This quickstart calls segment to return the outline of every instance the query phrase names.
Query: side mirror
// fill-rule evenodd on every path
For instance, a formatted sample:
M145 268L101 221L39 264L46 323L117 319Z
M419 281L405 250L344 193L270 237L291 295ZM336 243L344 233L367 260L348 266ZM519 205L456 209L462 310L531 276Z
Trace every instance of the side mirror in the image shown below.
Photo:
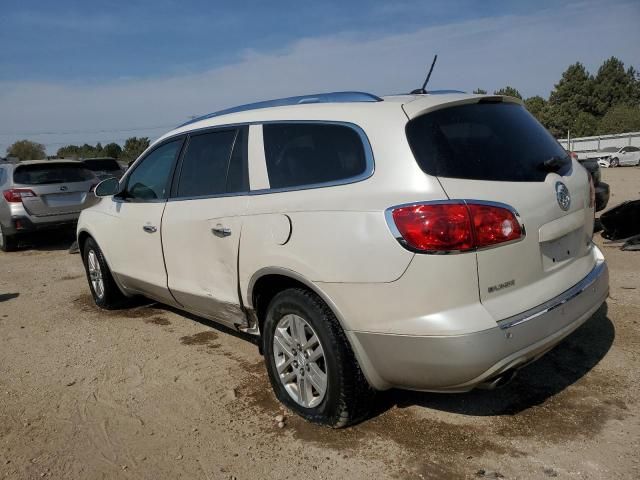
M95 191L95 195L98 197L105 197L114 195L119 193L120 187L119 181L115 177L111 177L102 181L96 186Z

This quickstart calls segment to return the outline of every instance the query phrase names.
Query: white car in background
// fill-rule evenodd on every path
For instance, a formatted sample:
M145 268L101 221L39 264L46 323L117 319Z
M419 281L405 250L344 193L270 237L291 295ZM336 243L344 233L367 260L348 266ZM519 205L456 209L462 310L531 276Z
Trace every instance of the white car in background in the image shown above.
M606 168L622 166L636 166L640 164L640 148L635 146L627 146L622 148L614 147L606 147L597 152L594 156L598 158L598 164L602 167Z

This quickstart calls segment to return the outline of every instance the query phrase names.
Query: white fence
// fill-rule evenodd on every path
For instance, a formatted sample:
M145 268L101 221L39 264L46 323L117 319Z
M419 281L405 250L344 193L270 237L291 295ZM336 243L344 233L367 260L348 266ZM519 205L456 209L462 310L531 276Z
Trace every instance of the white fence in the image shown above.
M620 147L632 145L640 148L640 132L628 132L628 133L605 135L565 139L557 139L565 149L576 152L580 157L584 154L597 151L603 148L610 147Z

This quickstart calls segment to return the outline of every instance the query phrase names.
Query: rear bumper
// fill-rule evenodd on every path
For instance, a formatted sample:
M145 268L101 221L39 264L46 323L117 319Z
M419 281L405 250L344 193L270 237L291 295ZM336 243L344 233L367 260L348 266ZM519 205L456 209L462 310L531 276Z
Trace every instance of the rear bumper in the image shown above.
M69 228L73 228L77 223L79 216L78 212L73 214L59 215L41 218L36 218L28 216L12 216L6 226L3 222L3 228L8 235L12 235L24 233L28 233L46 230Z
M500 321L496 327L467 334L448 336L416 336L352 331L348 333L362 367L370 383L376 388L382 390L394 387L415 390L461 392L470 390L480 384L509 370L518 368L540 357L586 321L600 307L607 297L609 288L608 269L604 259L599 259L592 271L575 286L541 305L515 316Z

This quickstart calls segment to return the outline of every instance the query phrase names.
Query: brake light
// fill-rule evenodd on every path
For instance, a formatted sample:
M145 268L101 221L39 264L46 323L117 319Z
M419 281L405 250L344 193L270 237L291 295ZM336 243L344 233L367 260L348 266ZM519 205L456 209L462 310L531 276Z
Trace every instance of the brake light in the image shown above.
M11 189L3 191L3 195L7 202L13 203L17 203L21 202L23 198L33 197L37 196L32 190L28 189Z
M459 201L450 203L419 204L390 209L394 224L401 236L400 241L413 251L427 252L469 251L519 239L524 236L523 228L511 209L495 205Z

